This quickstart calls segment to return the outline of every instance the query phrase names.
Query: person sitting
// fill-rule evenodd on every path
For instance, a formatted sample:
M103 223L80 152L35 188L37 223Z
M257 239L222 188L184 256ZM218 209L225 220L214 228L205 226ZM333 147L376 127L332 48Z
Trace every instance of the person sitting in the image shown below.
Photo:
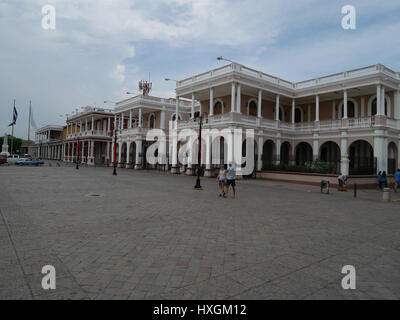
M341 173L339 177L338 178L339 190L343 189L343 187L344 189L346 184L347 178L347 176Z

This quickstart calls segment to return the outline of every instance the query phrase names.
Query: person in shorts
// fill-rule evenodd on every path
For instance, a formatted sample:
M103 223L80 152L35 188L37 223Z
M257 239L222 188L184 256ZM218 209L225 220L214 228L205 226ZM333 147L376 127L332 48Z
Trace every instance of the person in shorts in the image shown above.
M229 187L232 186L233 194L233 198L235 198L235 189L236 183L235 185L236 177L236 169L232 164L230 161L226 171L227 172L226 177L227 175L226 189L225 194L228 195L229 193Z
M394 189L396 193L397 191L397 190L400 186L400 169L397 169L397 172L395 174L395 180Z
M218 183L219 187L219 197L225 197L225 189L224 189L226 177L224 166L225 165L221 165L220 168L217 178Z

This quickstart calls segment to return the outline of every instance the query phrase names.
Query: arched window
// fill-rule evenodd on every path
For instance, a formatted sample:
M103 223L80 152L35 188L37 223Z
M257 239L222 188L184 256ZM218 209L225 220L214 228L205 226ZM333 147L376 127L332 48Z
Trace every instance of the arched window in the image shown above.
M222 102L218 100L218 101L215 102L214 107L214 115L222 114L224 110L223 111L224 107Z
M176 118L176 114L174 113L171 118L172 121L175 121ZM182 118L180 114L178 116L178 121L182 120Z
M377 98L376 98L372 101L371 108L371 115L373 116L377 114ZM386 98L385 99L385 114L387 117L388 113L388 102Z
M151 114L149 118L149 128L152 129L156 127L156 119L154 114Z
M349 100L347 102L347 117L350 118L354 118L355 116L355 107L356 109L354 102ZM342 105L342 116L344 113L344 105Z
M248 108L248 115L253 116L257 116L257 103L253 100L252 99L249 103Z

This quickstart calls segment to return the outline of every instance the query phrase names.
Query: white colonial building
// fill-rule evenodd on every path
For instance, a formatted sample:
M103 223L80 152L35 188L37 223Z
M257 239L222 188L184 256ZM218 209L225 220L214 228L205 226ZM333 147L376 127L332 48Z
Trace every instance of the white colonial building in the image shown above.
M228 129L232 131L236 128L255 129L255 147L256 169L260 170L269 164L285 163L298 165L317 160L335 164L337 171L352 175L365 174L376 174L377 170L392 173L400 164L400 74L380 64L299 82L290 82L247 67L234 63L177 82L176 93L177 97L201 102L201 113L207 117L204 128ZM191 119L178 121L178 130L189 128L196 129L199 125ZM213 146L205 151L206 163L217 164L212 159ZM225 142L218 141L220 148L224 149ZM223 150L219 150L221 155L227 153ZM212 166L208 165L206 169L211 170Z
M147 163L145 155L149 146L155 142L145 140L149 130L154 129L161 129L165 134L166 151L164 154L165 158L159 162L168 164L172 162L169 156L172 152L168 137L169 133L169 125L171 121L175 121L177 114L179 121L186 121L198 111L199 105L194 102L172 99L174 98L167 99L146 95L140 94L131 98L116 103L115 108L115 117L114 122L117 123L117 137L116 154L118 167L134 168L138 169L155 168L155 165Z
M111 149L111 144L114 127L114 112L108 109L92 107L84 107L82 112L78 112L72 115L68 116L66 131L64 142L63 159L68 162L76 162L79 158L79 162L91 165L107 165L110 163Z
M31 156L46 159L58 160L62 160L63 138L63 126L52 125L48 125L35 130L35 143L31 146L29 148Z

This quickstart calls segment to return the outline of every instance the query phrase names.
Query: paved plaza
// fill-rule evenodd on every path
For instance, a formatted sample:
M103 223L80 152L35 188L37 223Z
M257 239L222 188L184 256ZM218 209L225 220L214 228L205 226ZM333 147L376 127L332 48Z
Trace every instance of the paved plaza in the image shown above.
M202 179L203 191L194 191L195 178L154 172L119 169L118 176L112 176L112 169L84 167L77 171L73 167L59 166L54 164L50 167L0 167L0 299L400 299L400 202L385 203L379 200L379 193L374 190L362 193L360 198L354 199L351 194L334 193L324 196L314 187L255 181L238 181L238 199L218 198L216 182L212 179ZM56 270L56 290L43 291L41 270L44 265L53 265ZM356 290L343 290L341 269L346 265L353 265L356 269Z

